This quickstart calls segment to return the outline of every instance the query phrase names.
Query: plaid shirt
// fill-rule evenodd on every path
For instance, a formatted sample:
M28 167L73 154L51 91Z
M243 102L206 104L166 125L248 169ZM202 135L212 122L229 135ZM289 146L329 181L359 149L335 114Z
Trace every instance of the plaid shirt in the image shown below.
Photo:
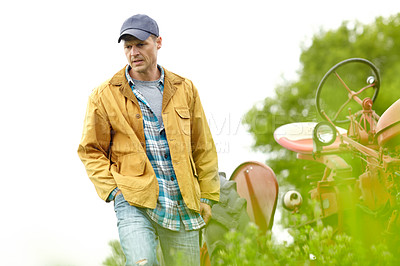
M144 130L146 145L146 153L156 174L159 186L159 194L156 209L146 209L148 215L154 221L165 228L176 231L180 231L180 220L182 220L186 230L197 230L204 226L205 224L200 214L188 208L183 200L175 174L172 163L168 144L164 128L161 127L157 117L152 110L149 104L140 92L135 89L135 84L129 73L130 68L129 64L126 68L126 77L133 92L138 100L142 113ZM164 87L164 70L159 65L158 67L161 72L161 76L159 80L158 87L161 93L163 93ZM207 202L204 198L202 202Z

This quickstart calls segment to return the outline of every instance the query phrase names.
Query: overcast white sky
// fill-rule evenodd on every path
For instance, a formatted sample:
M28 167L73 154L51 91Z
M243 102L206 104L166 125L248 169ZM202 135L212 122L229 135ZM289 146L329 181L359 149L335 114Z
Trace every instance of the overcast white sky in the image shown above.
M241 124L242 116L255 104L273 93L274 86L282 81L282 76L293 79L298 68L301 42L309 43L311 38L321 27L326 29L337 28L343 20L370 22L378 15L388 16L400 12L400 1L339 0L335 1L312 0L248 1L224 0L180 1L176 0L166 1L147 0L137 1L75 1L32 1L3 1L0 5L1 48L0 52L1 82L0 102L2 151L1 192L2 197L0 227L0 264L5 265L66 265L99 266L109 253L108 241L118 238L113 206L100 201L76 153L80 138L87 99L92 89L111 76L126 64L121 45L117 43L120 26L127 17L137 13L146 13L158 21L163 42L159 55L159 63L174 72L191 79L198 88L219 152L220 171L226 171L228 178L239 163L250 160L264 161L265 156L250 151L252 140Z

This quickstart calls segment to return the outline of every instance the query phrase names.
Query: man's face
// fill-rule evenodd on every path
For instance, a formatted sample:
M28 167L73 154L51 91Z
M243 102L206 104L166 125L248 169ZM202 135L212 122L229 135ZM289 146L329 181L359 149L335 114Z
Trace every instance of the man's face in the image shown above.
M162 41L161 37L155 37L151 36L144 41L138 39L133 37L127 38L124 42L124 51L129 64L132 68L133 73L143 76L145 76L149 74L157 68L157 53L159 48L160 50Z

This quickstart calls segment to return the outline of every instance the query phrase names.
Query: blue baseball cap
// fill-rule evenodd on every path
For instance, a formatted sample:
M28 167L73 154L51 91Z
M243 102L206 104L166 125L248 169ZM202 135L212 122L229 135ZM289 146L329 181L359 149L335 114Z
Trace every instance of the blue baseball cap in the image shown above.
M159 35L159 29L157 24L155 20L146 15L141 14L137 14L127 19L123 24L120 31L120 36L118 40L118 44L121 40L123 35L131 35L135 37L140 40L144 41L145 40L152 34L158 37Z

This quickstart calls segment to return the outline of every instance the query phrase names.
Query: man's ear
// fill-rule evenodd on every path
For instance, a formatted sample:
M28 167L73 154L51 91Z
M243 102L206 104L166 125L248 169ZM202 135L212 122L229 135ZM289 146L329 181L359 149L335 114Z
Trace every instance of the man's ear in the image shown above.
M162 46L162 38L161 37L157 37L156 43L157 49L160 49Z

